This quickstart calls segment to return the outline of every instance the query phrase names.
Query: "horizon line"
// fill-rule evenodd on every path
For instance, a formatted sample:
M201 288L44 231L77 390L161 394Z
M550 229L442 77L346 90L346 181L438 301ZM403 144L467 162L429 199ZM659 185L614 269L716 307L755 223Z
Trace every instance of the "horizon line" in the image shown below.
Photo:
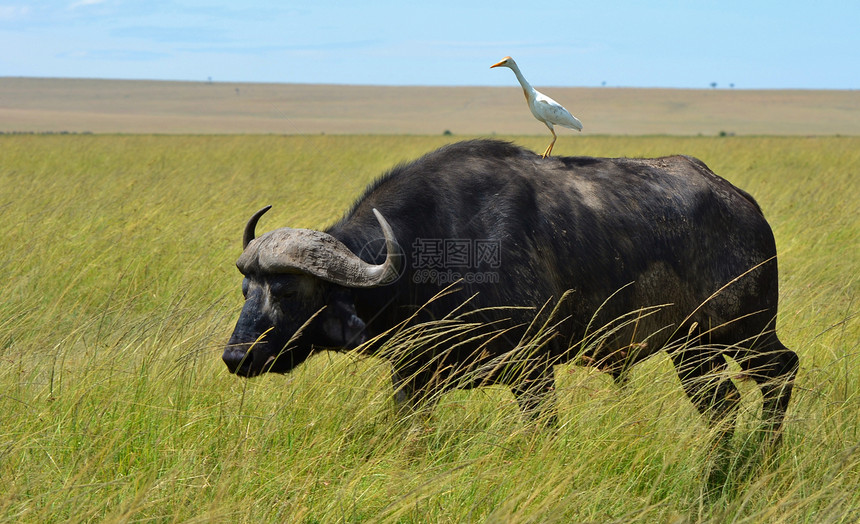
M481 88L520 89L515 85L445 84L392 84L370 83L351 83L288 81L221 80L216 80L210 77L205 79L170 79L144 78L51 76L0 75L0 79L37 80L55 80L126 82L176 83L223 85L230 84L257 85L311 85L345 87L384 87L417 88ZM821 87L817 88L801 87L738 87L733 84L721 85L717 83L715 86L699 87L651 86L619 85L579 85L575 86L553 85L541 85L547 89L627 89L660 90L708 91L844 91L848 92L857 91L857 88L829 88Z

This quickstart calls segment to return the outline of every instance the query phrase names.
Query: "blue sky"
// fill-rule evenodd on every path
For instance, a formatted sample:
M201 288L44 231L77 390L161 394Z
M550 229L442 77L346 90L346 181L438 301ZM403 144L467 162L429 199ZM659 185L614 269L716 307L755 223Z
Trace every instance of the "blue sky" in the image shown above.
M860 89L860 2L850 0L596 1L562 1L532 0L480 2L439 0L427 3L385 0L285 2L234 1L0 0L0 76L70 77L222 81L406 85L516 85L512 72L488 67L507 54L514 57L534 86L609 86L706 88L714 81L719 87L758 88Z

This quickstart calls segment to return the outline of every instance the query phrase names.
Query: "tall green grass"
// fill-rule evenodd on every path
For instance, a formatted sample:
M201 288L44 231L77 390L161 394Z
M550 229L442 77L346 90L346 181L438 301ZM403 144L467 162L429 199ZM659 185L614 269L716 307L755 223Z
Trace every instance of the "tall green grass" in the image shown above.
M4 136L0 138L0 263L4 276L0 304L0 520L12 522L448 522L856 522L860 517L860 336L857 317L860 264L860 138L561 137L556 153L616 156L694 155L757 198L775 231L780 260L782 300L778 328L782 341L801 356L801 368L788 418L784 446L774 457L760 458L755 435L760 397L753 383L737 381L744 397L739 426L730 450L737 473L716 496L706 496L702 480L708 467L709 430L683 394L668 359L661 355L633 369L629 385L619 388L600 372L569 366L557 367L560 428L540 431L523 422L511 393L496 387L445 394L430 416L414 423L398 422L391 399L390 367L381 360L336 354L318 355L289 375L242 380L228 374L219 357L242 303L235 265L244 221L263 204L274 204L259 229L287 226L322 228L336 220L375 175L456 138L360 136ZM545 137L515 137L517 142L542 151Z

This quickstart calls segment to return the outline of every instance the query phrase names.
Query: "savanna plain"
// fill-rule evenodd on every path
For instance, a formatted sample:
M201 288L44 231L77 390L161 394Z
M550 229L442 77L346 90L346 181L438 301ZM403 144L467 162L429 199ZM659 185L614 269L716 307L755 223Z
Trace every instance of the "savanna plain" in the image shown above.
M240 276L235 267L245 220L264 204L274 204L258 231L286 225L321 229L337 220L370 181L391 167L459 138L450 136L340 135L290 136L0 135L0 264L4 277L0 299L0 519L5 522L752 522L848 523L860 521L860 297L860 137L676 137L560 136L557 155L652 156L681 153L699 157L717 173L756 196L773 228L779 253L781 300L777 329L783 342L800 355L801 363L781 450L761 454L757 429L761 401L757 387L738 373L735 381L743 394L738 429L730 446L731 474L715 493L703 483L709 460L710 430L684 395L669 360L662 354L634 368L628 384L620 388L599 371L573 366L556 367L560 425L541 430L523 422L511 392L498 387L448 393L430 415L399 421L393 406L388 364L351 354L321 353L288 375L243 380L229 374L219 357L241 308ZM545 136L504 136L539 152L547 145Z

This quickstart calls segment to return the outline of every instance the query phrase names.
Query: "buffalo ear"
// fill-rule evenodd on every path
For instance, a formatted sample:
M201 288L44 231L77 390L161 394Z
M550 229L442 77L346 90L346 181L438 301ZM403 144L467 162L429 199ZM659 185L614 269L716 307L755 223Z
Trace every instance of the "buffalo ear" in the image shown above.
M365 322L357 315L354 305L349 297L341 295L333 295L322 315L322 331L324 336L332 346L352 349L365 342L367 338Z

